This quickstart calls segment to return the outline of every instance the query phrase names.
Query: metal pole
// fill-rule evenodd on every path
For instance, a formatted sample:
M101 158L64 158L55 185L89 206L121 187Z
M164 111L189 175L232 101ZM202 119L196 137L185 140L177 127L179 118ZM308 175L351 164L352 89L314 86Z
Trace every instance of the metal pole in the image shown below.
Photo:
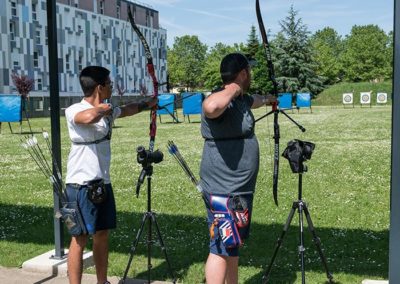
M57 36L57 27L56 0L47 0L47 22L48 32L49 74L50 86L51 130L53 159L55 159L61 170L61 150L60 133L59 90L58 67ZM64 249L63 226L59 219L54 217L55 254L53 258L60 259L65 258ZM60 207L60 201L57 195L53 192L54 212L58 211ZM58 175L55 168L53 165L53 175Z
M392 83L393 87L392 98L392 135L391 172L391 188L390 211L389 261L389 283L393 284L400 283L400 205L400 177L399 173L400 169L400 100L400 31L400 0L394 0L394 36L393 75L393 79Z

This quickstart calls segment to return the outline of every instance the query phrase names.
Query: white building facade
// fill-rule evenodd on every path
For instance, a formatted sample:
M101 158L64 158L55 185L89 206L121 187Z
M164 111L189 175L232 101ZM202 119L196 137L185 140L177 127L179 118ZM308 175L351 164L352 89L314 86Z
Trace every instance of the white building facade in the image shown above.
M146 59L143 46L127 20L128 7L132 9L135 20L146 39L152 52L157 77L160 83L167 81L167 31L159 26L159 15L157 11L143 4L126 0L57 0L57 33L60 94L64 96L82 96L79 81L79 73L85 66L98 65L108 68L111 72L112 80L126 90L127 94L139 94L141 89L146 88L151 93L153 89L151 79L147 74ZM46 0L0 0L1 5L0 14L0 93L17 93L10 76L14 72L20 75L26 75L35 80L35 85L31 95L36 96L48 96L49 88L49 75L48 52Z

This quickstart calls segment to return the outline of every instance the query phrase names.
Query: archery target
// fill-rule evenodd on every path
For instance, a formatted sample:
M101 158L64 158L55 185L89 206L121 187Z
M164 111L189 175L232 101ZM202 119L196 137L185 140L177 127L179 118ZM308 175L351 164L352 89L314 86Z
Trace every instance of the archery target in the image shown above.
M370 104L371 102L371 92L361 92L360 95L360 103L363 104Z
M353 104L353 93L344 93L343 96L343 104Z
M387 103L387 93L377 93L377 103Z

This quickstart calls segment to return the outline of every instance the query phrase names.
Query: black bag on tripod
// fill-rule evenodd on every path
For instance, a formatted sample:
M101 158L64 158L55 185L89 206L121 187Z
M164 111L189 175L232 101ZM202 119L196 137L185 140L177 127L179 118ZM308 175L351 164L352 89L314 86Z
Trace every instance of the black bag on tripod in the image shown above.
M315 144L310 142L295 139L288 142L288 146L283 152L282 156L289 160L290 167L293 173L302 173L307 171L307 167L302 163L305 161L310 159L313 151L315 147Z

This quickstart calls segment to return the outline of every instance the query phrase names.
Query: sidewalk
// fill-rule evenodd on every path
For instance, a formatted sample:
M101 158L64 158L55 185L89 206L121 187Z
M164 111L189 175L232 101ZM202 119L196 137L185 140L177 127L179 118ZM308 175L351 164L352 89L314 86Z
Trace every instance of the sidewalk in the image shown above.
M68 284L68 276L59 276L43 273L29 272L19 268L6 268L0 266L0 283L15 284L39 284L43 283L50 284ZM82 283L84 284L88 283L92 284L96 283L96 276L91 274L84 274L82 279ZM127 279L125 283L128 284L140 284L147 283L147 280L139 280ZM108 279L111 284L118 284L121 277L117 277L113 276ZM155 281L150 283L159 284L164 284L168 282Z

